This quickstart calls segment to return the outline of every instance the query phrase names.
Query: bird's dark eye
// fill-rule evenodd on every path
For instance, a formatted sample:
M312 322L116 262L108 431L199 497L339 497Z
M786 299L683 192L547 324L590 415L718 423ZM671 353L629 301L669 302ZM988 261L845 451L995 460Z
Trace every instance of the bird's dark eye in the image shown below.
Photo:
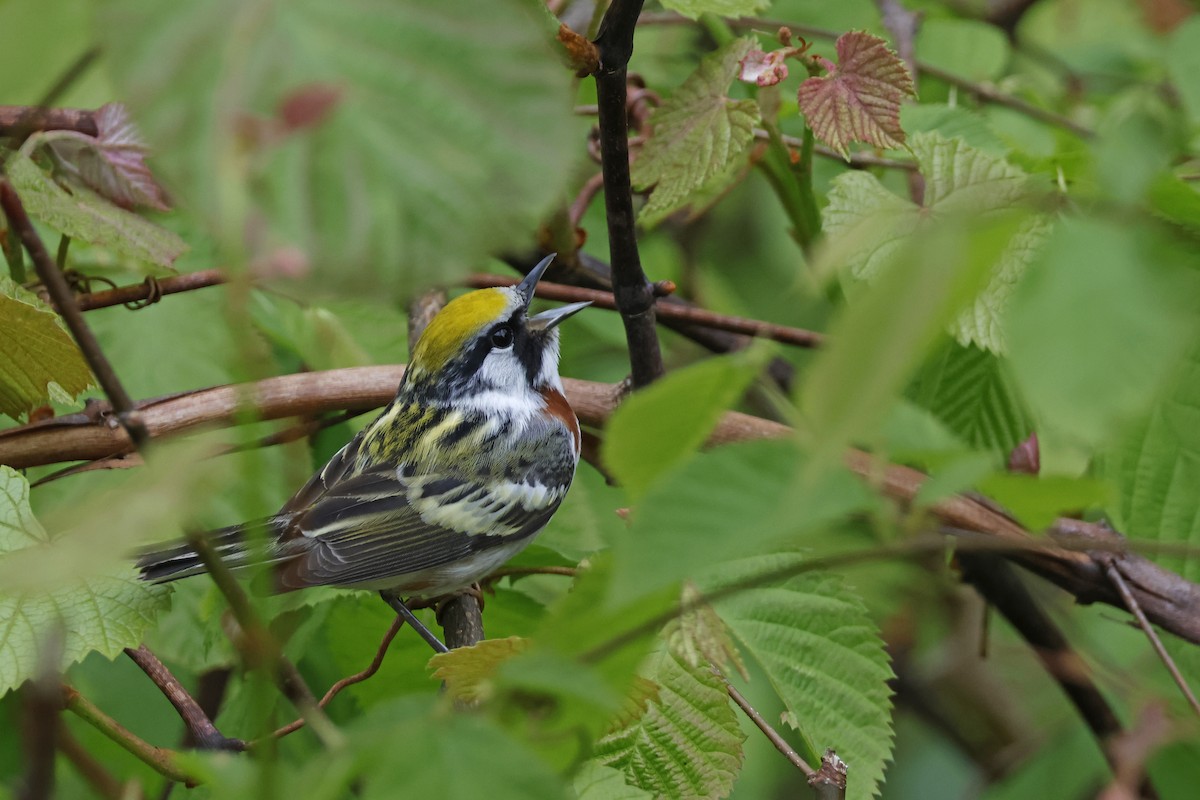
M493 347L499 349L507 349L513 346L514 340L514 333L511 325L504 324L495 328L491 333L490 340Z

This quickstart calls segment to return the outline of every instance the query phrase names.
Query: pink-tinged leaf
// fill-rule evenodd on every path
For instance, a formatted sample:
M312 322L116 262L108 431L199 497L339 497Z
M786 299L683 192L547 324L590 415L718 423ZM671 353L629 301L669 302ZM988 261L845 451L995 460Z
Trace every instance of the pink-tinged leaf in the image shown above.
M902 147L906 139L899 118L901 101L915 95L912 78L904 64L883 39L861 31L855 31L840 36L836 44L838 62L836 66L820 60L830 74L807 79L797 92L799 106L815 136L847 158L849 142L858 141L886 148Z
M784 50L778 50L767 53L761 50L754 49L738 62L740 68L738 78L743 81L765 87L777 84L788 76L788 68L784 62L790 49Z
M64 169L105 198L126 209L142 206L165 212L170 207L166 193L156 180L145 162L148 150L123 104L111 103L101 107L94 115L99 135L92 137L73 132L58 132L46 137Z

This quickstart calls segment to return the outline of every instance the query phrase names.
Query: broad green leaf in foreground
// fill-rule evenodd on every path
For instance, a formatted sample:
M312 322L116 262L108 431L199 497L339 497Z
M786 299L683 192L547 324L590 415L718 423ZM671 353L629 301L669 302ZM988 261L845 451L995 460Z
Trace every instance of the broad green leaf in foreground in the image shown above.
M386 296L432 281L447 283L477 267L487 255L528 245L539 220L566 187L584 123L570 115L572 74L564 68L541 22L545 12L526 0L447 0L437 3L303 0L281 4L260 0L188 0L167 4L146 0L122 0L99 6L95 26L112 78L160 158L155 163L182 203L201 215L225 253L245 254L247 230L257 231L254 257L283 245L301 248L317 279Z
M706 57L695 72L652 115L654 134L634 163L630 180L639 188L655 187L650 200L640 213L644 217L657 217L686 203L694 192L722 173L745 151L753 137L753 129L759 118L758 106L753 100L731 100L726 94L739 69L739 62L753 46L753 39L743 38Z
M75 239L106 248L119 255L160 267L170 267L179 256L187 250L187 246L178 235L118 206L82 185L73 186L69 192L53 180L25 155L17 153L10 157L5 167L8 178L19 195L31 218Z
M1192 258L1152 231L1115 226L1104 220L1074 219L1062 223L1019 288L1007 316L1013 374L1040 423L1090 445L1111 440L1116 427L1141 415L1171 372L1180 365L1181 358L1196 329L1194 310L1200 290L1188 261ZM1096 358L1080 358L1081 353L1096 353Z
M492 800L538 800L570 797L564 784L534 752L483 717L451 712L430 702L429 697L407 698L378 705L348 730L353 748L361 752L365 766L359 792L354 793L365 800L393 800L400 792L404 797L474 800L484 796Z
M815 467L820 467L839 457L847 445L872 439L920 362L946 326L985 284L996 255L1025 219L1015 212L981 220L964 218L944 221L897 242L886 269L835 321L829 347L821 350L798 390L798 400Z
M0 341L5 342L0 352L0 413L16 418L51 400L52 386L56 384L66 396L59 399L70 401L91 383L91 373L79 349L59 323L57 316L35 296L17 287L8 277L0 276Z
M743 734L725 689L724 681L706 664L691 666L668 647L652 655L643 674L658 686L657 696L646 705L643 712L604 737L595 746L595 759L624 771L627 782L660 797L718 798L727 796L741 767Z
M830 74L824 76L807 78L798 91L799 107L814 135L848 158L850 141L859 141L886 148L899 148L905 143L905 133L900 124L900 106L904 99L915 96L913 80L904 63L888 46L884 39L862 31L851 31L839 37L836 43L837 65L819 58Z
M946 218L985 220L989 214L1020 208L1035 196L1026 173L997 156L968 146L961 139L947 139L933 132L913 135L910 145L926 183L921 206L888 191L874 176L861 172L848 172L836 178L829 195L829 206L823 211L824 229L830 240L827 264L846 271L855 280L872 281L892 265L905 238ZM994 352L1004 352L1005 340L1000 321L1014 288L1048 232L1048 220L1032 213L991 256L991 278L970 307L963 309L947 326L962 345L973 344Z
M578 800L653 800L655 795L643 789L627 784L624 773L615 768L604 765L596 761L587 761L576 774L573 785Z
M1131 538L1175 544L1200 545L1200 434L1200 353L1194 345L1172 384L1152 408L1107 455L1103 462L1103 473L1117 484L1119 500L1114 510L1118 529ZM1174 569L1190 580L1200 580L1200 556L1160 556L1159 561Z
M614 541L612 599L624 602L694 576L722 560L777 545L785 536L792 540L821 531L824 524L870 505L870 495L861 482L842 468L805 474L803 454L793 441L754 441L723 446L696 456L660 482L632 510L632 525Z
M832 747L850 767L847 797L851 800L868 800L875 795L892 751L891 692L886 683L893 677L884 644L864 605L839 577L809 572L772 585L747 589L715 602L715 608L751 657L759 662L788 710L784 721L802 734L812 758ZM707 593L776 570L803 565L803 557L796 553L780 553L726 562L710 571L698 584Z
M605 464L635 500L659 477L680 463L699 448L720 419L720 415L737 401L761 368L762 359L746 353L714 358L669 374L645 389L634 394L621 404L607 425L602 456Z
M83 578L69 586L44 589L4 589L0 594L0 696L34 675L41 649L60 636L63 668L94 651L111 658L128 646L135 646L157 612L167 605L169 589L139 582L125 568ZM50 547L46 532L34 517L28 505L29 486L25 478L8 467L0 466L0 560L25 550Z

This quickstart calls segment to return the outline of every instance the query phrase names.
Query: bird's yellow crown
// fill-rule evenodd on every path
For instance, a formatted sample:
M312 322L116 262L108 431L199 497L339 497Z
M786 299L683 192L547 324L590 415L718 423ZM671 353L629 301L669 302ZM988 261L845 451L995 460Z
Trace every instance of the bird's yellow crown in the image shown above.
M507 318L522 302L511 289L488 288L474 291L452 300L435 316L419 339L413 354L411 368L419 372L436 372L443 368L456 354L464 350L469 342L486 327Z

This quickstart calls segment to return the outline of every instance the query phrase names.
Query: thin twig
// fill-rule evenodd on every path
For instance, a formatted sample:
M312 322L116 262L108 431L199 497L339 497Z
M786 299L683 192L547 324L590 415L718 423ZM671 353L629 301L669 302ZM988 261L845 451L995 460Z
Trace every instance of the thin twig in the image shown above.
M135 735L103 712L71 686L64 684L62 688L64 707L94 727L111 740L166 778L193 786L199 784L199 778L177 761L179 755L176 751L151 745Z
M166 295L221 285L228 281L228 276L220 269L207 269L191 273L145 281L141 283L123 286L108 290L87 293L76 296L76 301L81 311L87 311L112 306L154 302Z
M35 266L41 281L49 293L93 372L117 414L117 419L140 450L149 440L149 436L135 409L132 400L123 387L89 327L85 323L63 274L49 254L33 226L16 192L6 178L0 180L0 201L11 229L17 233Z
M321 708L325 708L334 697L347 687L364 681L374 676L381 667L391 643L403 625L403 619L397 616L392 622L388 630L385 634L371 662L364 670L345 677L334 683L327 691L318 703ZM294 732L305 725L305 720L301 717L273 732L271 738L281 738Z
M1200 703L1146 616L1137 600L1134 596L1111 555L1105 556L1105 572L1119 593L1129 612L1133 615L1155 651L1195 713L1200 716Z
M126 786L115 777L71 734L69 729L64 726L60 733L58 745L60 751L74 767L82 778L95 793L106 800L140 800L142 794L139 790L131 795L126 792Z
M227 737L220 732L198 703L154 653L143 644L136 648L125 648L126 655L137 664L158 687L172 704L182 719L194 742L202 749L230 750L241 751L248 747L244 741Z
M693 306L659 301L656 306L656 316L660 321L679 321L806 348L819 347L824 341L824 335L814 331L775 324L758 320L721 314ZM565 302L590 301L598 308L617 310L614 294L603 290L584 288L549 282L541 282L537 293L539 298ZM515 285L518 281L509 277L487 274L474 274L467 277L466 284L474 288Z
M613 268L613 290L626 332L634 387L645 386L660 376L664 370L655 324L654 294L642 268L637 244L630 178L627 109L627 68L633 49L633 37L644 0L614 0L605 15L595 42L600 54L600 67L595 76L599 114L599 129L610 257Z
M547 565L534 567L503 567L489 574L486 580L490 582L505 577L516 577L532 575L554 575L568 577L576 577L580 570L576 567Z
M718 670L718 674L724 682L728 694L733 701L760 730L780 753L795 767L811 778L817 773L762 716L737 689Z

